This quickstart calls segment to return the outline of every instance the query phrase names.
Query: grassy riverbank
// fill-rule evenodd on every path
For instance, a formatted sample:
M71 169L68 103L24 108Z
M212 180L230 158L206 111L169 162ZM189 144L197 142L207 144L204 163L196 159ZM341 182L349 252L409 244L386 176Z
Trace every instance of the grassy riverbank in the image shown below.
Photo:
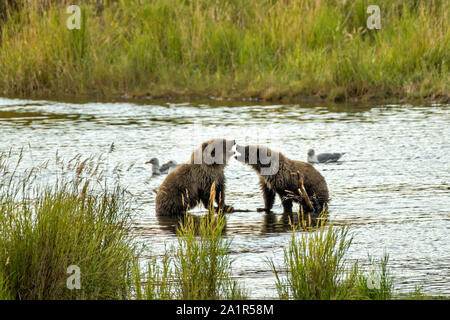
M131 274L134 258L139 253L131 235L131 215L123 189L118 187L96 190L92 189L93 179L88 180L85 175L93 178L98 170L91 160L75 160L63 165L64 168L72 168L74 175L73 179L67 179L61 176L57 177L55 182L37 183L38 173L45 165L22 172L17 170L21 162L21 156L17 163L11 162L9 156L0 153L0 299L34 300L39 299L49 300L60 299L124 299L128 297L132 281Z
M81 30L68 30L66 23L68 16L65 1L46 1L49 5L36 5L36 0L28 0L24 6L8 6L0 17L2 34L0 45L0 95L34 97L62 96L174 98L192 98L217 97L296 101L306 98L316 98L340 101L354 98L447 100L450 89L449 72L450 58L450 3L444 0L416 1L359 0L287 1L263 0L250 3L244 1L166 0L81 1L82 15ZM367 7L372 4L380 5L381 12L381 30L366 29Z

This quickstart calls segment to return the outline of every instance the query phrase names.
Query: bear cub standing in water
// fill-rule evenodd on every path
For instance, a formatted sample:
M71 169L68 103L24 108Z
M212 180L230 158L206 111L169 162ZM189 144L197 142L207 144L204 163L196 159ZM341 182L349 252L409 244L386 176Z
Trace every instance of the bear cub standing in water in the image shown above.
M224 169L229 159L234 153L235 140L214 139L203 143L200 149L194 151L189 162L181 165L167 176L158 190L156 197L156 215L165 216L182 215L202 202L205 208L209 207L211 188L215 183L215 200L219 209L223 209L226 212L231 212L234 208L225 205L225 180Z
M242 146L236 145L236 151L241 155L236 155L235 158L240 161L250 165L258 173L261 188L263 193L264 203L265 207L257 210L262 211L270 212L273 206L276 193L280 198L284 212L292 212L293 201L299 202L305 212L320 213L326 207L329 200L329 195L327 185L324 178L311 164L299 161L291 160L280 153L263 146Z

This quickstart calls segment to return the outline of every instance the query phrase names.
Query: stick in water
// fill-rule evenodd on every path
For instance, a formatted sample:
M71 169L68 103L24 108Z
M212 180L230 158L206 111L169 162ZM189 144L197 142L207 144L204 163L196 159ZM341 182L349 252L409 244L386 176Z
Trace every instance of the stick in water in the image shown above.
M298 173L300 177L299 180L300 184L300 188L298 190L301 195L305 200L306 204L309 208L310 210L314 211L313 205L312 204L310 200L306 190L304 186L304 181L303 177L301 177L299 173Z

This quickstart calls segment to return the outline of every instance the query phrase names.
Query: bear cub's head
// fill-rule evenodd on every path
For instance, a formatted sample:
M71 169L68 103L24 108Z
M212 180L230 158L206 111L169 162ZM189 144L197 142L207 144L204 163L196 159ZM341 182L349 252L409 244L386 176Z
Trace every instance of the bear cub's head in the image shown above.
M191 159L191 163L211 166L220 165L226 165L228 161L235 153L234 149L236 144L235 140L217 139L213 139L203 143L201 147L192 154Z
M236 154L234 155L235 159L246 164L250 165L257 171L263 175L272 175L277 173L279 168L279 164L280 156L279 152L274 151L265 146L253 145L242 146L240 145L236 145Z

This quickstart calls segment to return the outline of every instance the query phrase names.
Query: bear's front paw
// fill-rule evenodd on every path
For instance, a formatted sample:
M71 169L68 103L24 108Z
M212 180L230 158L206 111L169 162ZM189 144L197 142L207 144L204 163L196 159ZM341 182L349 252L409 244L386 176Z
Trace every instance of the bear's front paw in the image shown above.
M234 208L231 206L226 205L223 209L223 212L226 213L230 213L234 212Z
M215 207L215 212L230 213L234 212L234 208L231 206L226 205L222 207Z

